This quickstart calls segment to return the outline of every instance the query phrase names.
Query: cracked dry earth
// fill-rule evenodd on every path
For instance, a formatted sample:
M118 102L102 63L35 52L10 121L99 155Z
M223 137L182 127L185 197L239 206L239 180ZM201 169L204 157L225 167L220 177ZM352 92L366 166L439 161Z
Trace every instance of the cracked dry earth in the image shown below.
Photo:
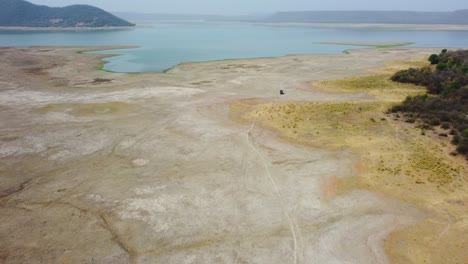
M382 67L384 60L407 59L433 52L425 49L358 50L345 55L290 56L278 58L223 61L179 65L166 73L122 74L94 70L104 56L76 53L81 48L0 48L0 103L0 262L9 263L388 263L382 244L385 237L393 231L424 219L424 214L413 206L388 197L361 190L336 195L327 188L328 179L353 176L359 157L348 149L336 150L317 149L288 142L258 125L237 123L230 118L230 104L243 99L260 99L268 101L317 101L372 100L366 93L326 93L306 84L312 81L359 75L367 68ZM287 96L279 97L280 86L287 91Z

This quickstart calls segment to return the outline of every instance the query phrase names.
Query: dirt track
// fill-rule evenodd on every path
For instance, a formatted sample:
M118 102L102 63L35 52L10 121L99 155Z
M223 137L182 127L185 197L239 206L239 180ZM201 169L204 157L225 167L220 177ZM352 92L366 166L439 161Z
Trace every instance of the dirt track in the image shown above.
M255 120L237 122L230 105L243 100L259 100L263 103L305 101L319 102L372 101L374 97L367 93L327 92L311 86L310 82L367 74L365 70L383 67L384 61L420 58L436 51L425 49L389 49L357 50L345 55L290 56L280 58L210 62L179 65L167 73L123 74L95 71L101 55L76 54L81 48L0 48L0 158L0 260L6 263L385 263L390 261L383 249L383 239L393 231L416 223L426 218L427 213L409 204L388 196L358 189L339 194L333 185L334 180L357 175L360 156L349 148L334 149L316 148L293 143L258 125ZM286 90L286 96L279 97L280 86Z

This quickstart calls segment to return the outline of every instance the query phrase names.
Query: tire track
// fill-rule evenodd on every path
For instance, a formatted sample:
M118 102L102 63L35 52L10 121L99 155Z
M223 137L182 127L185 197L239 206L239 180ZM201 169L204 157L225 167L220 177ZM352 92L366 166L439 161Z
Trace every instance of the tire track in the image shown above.
M253 150L259 158L259 159L272 186L276 195L280 201L282 211L286 218L287 218L293 240L293 263L296 264L298 263L297 258L298 260L298 242L296 232L297 225L294 219L287 213L284 199L281 193L277 184L274 180L272 176L268 166L265 159L261 153L255 146L253 138L253 133L255 126L255 119L251 126L247 132L247 140L249 145Z

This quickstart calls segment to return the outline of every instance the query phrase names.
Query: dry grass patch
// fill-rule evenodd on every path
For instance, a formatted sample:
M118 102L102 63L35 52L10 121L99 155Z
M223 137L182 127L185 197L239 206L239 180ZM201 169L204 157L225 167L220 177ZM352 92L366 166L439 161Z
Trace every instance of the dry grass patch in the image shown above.
M413 96L424 93L425 88L410 84L397 83L390 80L391 75L385 74L380 74L379 75L361 76L334 80L318 81L311 84L315 86L327 91L334 92L365 92L379 100L397 102L404 100L409 95Z
M259 122L269 127L279 130L283 136L305 143L325 145L332 148L338 148L343 146L348 140L350 135L361 136L371 136L363 127L372 127L377 130L381 123L372 121L378 119L378 115L375 115L375 110L381 106L373 104L345 102L343 103L287 103L263 104L256 106L254 111L250 115L250 119L255 119ZM360 118L364 115L368 115L368 119ZM310 140L312 139L321 139L319 140Z
M403 70L405 70L409 68L421 68L427 66L431 65L430 64L427 60L427 58L422 58L418 59L405 61L388 61L384 62L385 66L386 67L373 69L367 70L370 72L376 74L381 74L392 75L398 71Z
M459 158L447 156L443 142L434 142L432 138L421 136L420 131L395 122L383 113L391 105L387 103L345 102L327 103L313 103L307 102L291 103L262 103L252 106L244 105L245 109L250 107L251 111L244 114L244 119L251 120L277 131L285 138L310 145L336 150L344 148L350 148L359 153L368 161L369 173L378 177L390 176L395 181L387 184L398 186L402 184L410 186L414 184L431 184L435 187L450 186L450 190L458 186L457 180L461 180L461 173L466 173L466 167L453 160L461 160Z
M374 97L379 101L396 102L403 101L408 96L413 96L423 94L426 88L410 84L404 84L391 81L391 77L395 72L412 67L421 68L419 67L427 66L428 63L422 60L415 60L413 61L391 61L385 62L385 66L386 67L368 70L368 71L374 74L372 75L352 77L334 80L317 81L312 83L314 86L330 92L365 92Z

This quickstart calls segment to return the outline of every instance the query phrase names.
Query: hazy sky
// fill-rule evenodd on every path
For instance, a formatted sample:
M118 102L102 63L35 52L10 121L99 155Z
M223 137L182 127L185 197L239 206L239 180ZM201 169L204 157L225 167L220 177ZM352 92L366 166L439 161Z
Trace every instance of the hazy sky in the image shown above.
M365 0L324 0L320 1L308 0L28 0L36 4L43 4L53 6L64 6L72 4L90 4L111 11L141 12L150 13L180 13L203 14L240 14L263 13L270 13L278 11L322 10L407 10L430 11L450 11L458 9L468 9L468 0L391 0L387 1Z

